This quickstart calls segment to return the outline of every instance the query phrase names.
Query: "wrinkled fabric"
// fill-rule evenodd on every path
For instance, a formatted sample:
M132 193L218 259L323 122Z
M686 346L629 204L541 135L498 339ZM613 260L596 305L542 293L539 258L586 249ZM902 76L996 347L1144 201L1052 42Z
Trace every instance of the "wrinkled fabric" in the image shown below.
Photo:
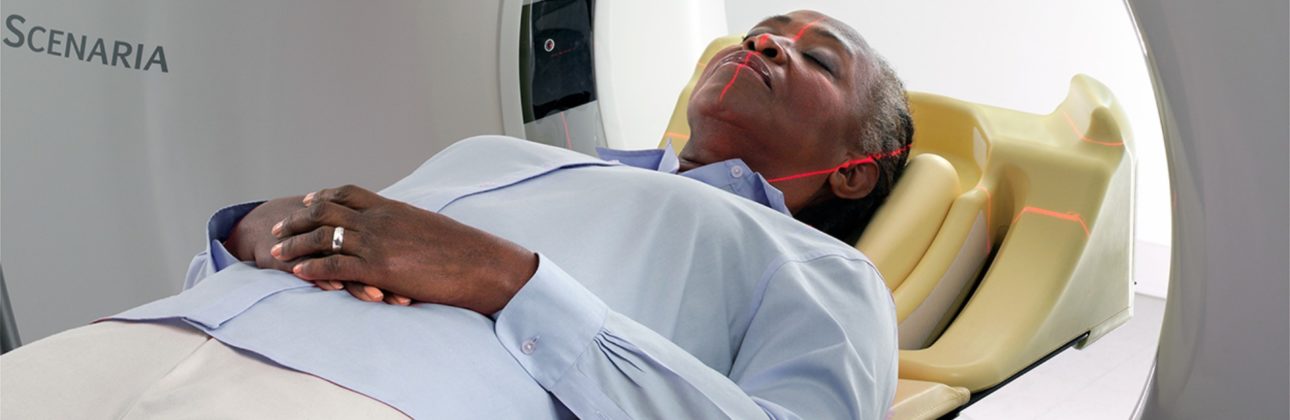
M678 174L696 180L771 208L784 214L791 216L784 200L783 193L759 173L754 172L740 159L732 159L701 166ZM633 150L629 151L604 148L596 148L600 159L634 167L668 173L677 174L681 166L669 140L663 149Z
M877 270L860 252L771 208L687 177L635 168L529 142L497 136L481 136L452 145L381 194L446 216L515 242L539 253L539 270L494 319L457 308L422 303L404 307L358 301L342 291L322 291L287 274L238 263L219 267L226 254L218 240L249 207L231 207L212 217L210 248L194 260L186 292L116 315L115 320L182 319L223 342L375 398L416 418L882 418L894 395L897 363L894 304Z

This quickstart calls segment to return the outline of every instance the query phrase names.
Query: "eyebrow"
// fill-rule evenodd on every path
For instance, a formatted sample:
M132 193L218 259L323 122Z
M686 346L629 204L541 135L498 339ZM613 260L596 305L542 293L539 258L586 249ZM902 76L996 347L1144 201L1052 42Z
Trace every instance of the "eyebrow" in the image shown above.
M839 45L841 50L848 55L853 55L849 43L837 35L834 31L819 26L815 26L809 31L824 38L831 40Z

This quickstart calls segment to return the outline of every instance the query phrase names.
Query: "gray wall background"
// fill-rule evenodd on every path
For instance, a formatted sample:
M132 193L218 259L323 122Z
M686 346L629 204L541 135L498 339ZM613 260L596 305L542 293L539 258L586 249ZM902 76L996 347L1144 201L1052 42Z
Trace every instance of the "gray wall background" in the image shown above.
M0 257L24 343L178 292L190 258L202 249L206 217L225 204L306 192L347 182L377 189L394 181L455 140L477 134L501 132L497 86L497 1L382 1L379 7L343 0L112 1L7 0L0 15L23 15L23 30L38 25L103 39L164 46L169 72L131 70L0 45L0 140Z

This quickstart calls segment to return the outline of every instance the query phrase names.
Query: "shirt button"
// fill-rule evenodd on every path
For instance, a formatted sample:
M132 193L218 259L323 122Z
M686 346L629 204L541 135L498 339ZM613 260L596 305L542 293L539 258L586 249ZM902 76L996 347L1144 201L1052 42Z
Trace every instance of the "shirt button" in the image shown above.
M532 354L537 348L537 339L538 338L534 337L526 340L522 343L521 348L522 353L526 354Z
M736 178L741 178L745 172L743 166L733 166L730 170L730 175Z

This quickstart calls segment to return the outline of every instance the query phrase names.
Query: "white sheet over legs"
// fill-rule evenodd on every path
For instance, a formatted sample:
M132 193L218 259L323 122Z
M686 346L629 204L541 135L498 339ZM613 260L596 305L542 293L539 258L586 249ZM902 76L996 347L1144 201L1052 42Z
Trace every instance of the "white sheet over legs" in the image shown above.
M231 418L328 418L407 419L402 413L382 403L316 377L285 368L227 346L186 325L170 325L145 323L103 322L67 331L29 344L0 357L0 418Z

